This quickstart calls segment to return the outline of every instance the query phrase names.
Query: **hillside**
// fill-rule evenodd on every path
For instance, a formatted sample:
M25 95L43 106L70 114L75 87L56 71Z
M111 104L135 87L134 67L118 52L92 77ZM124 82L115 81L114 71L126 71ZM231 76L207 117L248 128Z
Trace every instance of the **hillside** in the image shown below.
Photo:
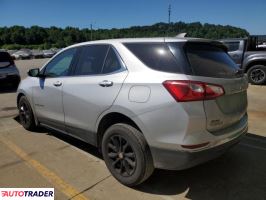
M106 39L111 38L119 38L142 37L174 36L182 32L187 32L189 37L197 37L215 39L236 37L247 37L249 34L246 30L228 25L226 26L210 24L202 24L198 22L191 23L177 22L169 25L165 23L158 23L148 26L134 26L127 28L115 29L117 28L109 29L103 29L91 30L86 28L82 29L71 27L61 28L55 27L45 28L37 26L33 26L29 28L26 28L22 26L0 27L0 47L8 49L31 48L36 48L47 49L53 47L61 48L75 43L86 41L90 41L92 35L92 40Z

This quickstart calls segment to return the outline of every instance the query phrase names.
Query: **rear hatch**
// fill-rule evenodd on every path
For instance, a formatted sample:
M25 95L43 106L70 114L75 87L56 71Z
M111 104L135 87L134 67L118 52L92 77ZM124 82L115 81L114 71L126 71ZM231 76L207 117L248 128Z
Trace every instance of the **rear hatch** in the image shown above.
M166 88L178 102L202 101L206 115L207 123L205 128L211 132L220 134L219 130L227 128L234 124L239 124L239 121L245 117L247 106L247 95L246 91L248 86L248 80L227 53L226 48L222 43L206 40L193 40L188 41L168 42L124 43L124 45L144 63L149 67L155 70L171 73L182 74L186 74L189 80L168 80L163 83Z
M226 50L218 43L191 42L187 42L184 47L185 53L193 73L190 79L218 85L223 87L224 91L224 95L212 100L204 100L203 102L207 120L207 129L211 132L216 132L222 129L224 129L240 122L245 117L247 108L247 92L248 82L246 77L240 69L236 65L226 52Z

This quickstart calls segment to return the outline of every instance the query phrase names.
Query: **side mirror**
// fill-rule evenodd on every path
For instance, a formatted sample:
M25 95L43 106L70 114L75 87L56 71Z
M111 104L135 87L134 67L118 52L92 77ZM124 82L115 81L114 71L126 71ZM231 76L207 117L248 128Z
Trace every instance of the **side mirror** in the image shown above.
M40 77L40 72L39 68L33 68L35 69L31 69L28 71L28 75L31 77Z

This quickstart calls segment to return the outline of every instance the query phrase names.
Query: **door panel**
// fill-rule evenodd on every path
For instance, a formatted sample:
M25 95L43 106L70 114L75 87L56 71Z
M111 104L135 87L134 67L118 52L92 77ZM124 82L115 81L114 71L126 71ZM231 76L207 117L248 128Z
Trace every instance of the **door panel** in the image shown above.
M45 78L37 78L35 86L33 88L33 99L37 116L40 122L49 125L58 129L65 130L64 119L64 114L62 102L62 89L65 80L70 72L72 63L74 59L76 51L76 48L72 48L64 51L51 60L41 71Z
M109 108L113 103L120 90L121 87L127 75L127 71L123 71L116 74L108 75L89 76L75 77L68 78L64 85L63 101L65 116L65 121L66 127L68 131L89 142L93 144L95 143L95 137L96 137L94 128L95 128L96 121L100 114ZM109 80L107 81L112 82L112 86L102 86L99 84L105 80Z
M75 68L74 76L67 79L63 87L63 102L65 117L65 123L67 131L74 136L78 137L92 144L96 144L95 124L97 119L101 113L108 109L113 103L120 90L121 87L127 75L127 72L118 56L113 48L108 45L91 45L82 47L81 55Z
M63 78L47 78L45 79L39 79L38 82L33 89L34 102L35 106L36 113L40 122L53 126L60 129L64 128L64 118L62 102L62 85L60 86L55 86L54 84L61 82L61 83L64 81Z

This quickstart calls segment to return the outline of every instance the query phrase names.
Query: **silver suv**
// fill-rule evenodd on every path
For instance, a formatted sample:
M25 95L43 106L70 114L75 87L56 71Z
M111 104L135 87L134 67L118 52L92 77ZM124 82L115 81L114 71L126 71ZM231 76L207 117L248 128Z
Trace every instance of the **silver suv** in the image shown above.
M101 151L107 166L113 176L122 183L129 186L140 184L150 176L155 168L175 170L185 169L199 164L219 156L235 143L246 133L248 128L247 111L247 93L248 81L226 52L226 48L221 43L208 40L184 38L155 38L143 39L122 39L88 42L74 45L67 48L58 53L40 69L33 69L29 71L29 77L22 81L18 90L17 101L21 123L25 128L31 130L40 125L73 136L98 147Z

